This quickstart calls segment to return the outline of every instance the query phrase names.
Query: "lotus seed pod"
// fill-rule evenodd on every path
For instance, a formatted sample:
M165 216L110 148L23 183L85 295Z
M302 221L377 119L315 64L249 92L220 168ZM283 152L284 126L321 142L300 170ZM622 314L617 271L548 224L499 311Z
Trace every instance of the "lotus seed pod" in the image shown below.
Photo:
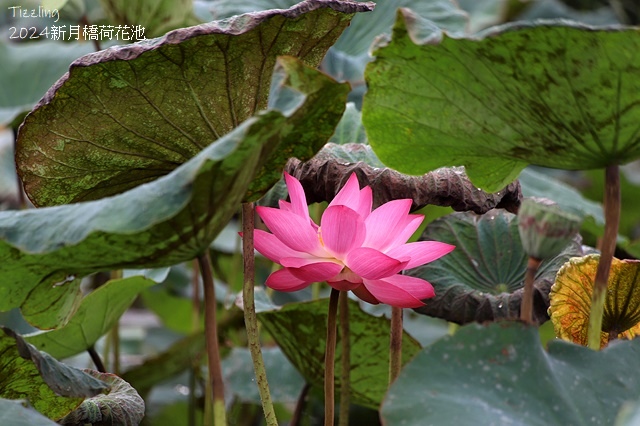
M555 257L572 241L579 230L581 225L581 219L577 216L562 210L549 200L543 199L525 198L518 211L518 225L521 242L526 253L531 257L541 260Z

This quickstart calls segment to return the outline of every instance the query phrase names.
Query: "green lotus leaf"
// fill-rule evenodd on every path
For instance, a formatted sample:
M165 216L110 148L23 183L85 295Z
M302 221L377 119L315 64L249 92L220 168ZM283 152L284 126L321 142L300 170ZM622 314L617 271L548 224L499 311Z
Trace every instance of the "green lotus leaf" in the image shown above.
M98 199L120 193L169 173L260 110L266 108L272 74L277 55L294 55L314 69L356 12L371 10L371 4L340 1L307 0L287 10L273 10L250 14L173 31L161 38L112 48L82 57L71 65L68 72L48 92L26 119L18 135L16 161L26 191L36 206L46 206ZM254 193L274 184L286 160L279 157L279 167L270 166L268 171L278 175L268 186L263 181ZM315 152L307 144L313 133L300 129L305 138L301 143L309 159ZM333 133L336 124L319 121L319 132ZM342 114L344 103L328 108ZM318 109L316 119L326 118L325 110ZM307 79L303 84L315 84Z
M481 216L471 213L454 213L434 221L427 226L420 240L435 240L455 245L457 249L440 259L409 271L409 275L425 279L433 285L436 295L427 301L425 307L417 308L417 312L462 324L474 321L480 322L519 317L528 257L521 244L516 215L500 210L493 210ZM558 270L570 257L582 255L580 243L576 240L558 256L542 263L535 278L533 309L534 320L540 323L548 320L549 292Z
M137 276L130 278L111 280L88 295L82 300L77 310L66 325L58 329L28 336L24 336L25 340L39 349L58 359L67 358L86 350L95 344L97 340L111 329L118 321L121 316L130 306L142 290L154 284L151 280Z
M447 336L421 351L402 371L390 389L382 406L381 415L383 424L432 425L586 425L590 424L611 425L624 402L635 399L640 389L638 362L640 358L640 340L624 342L598 351L557 340L549 342L547 352L541 344L537 328L514 322L502 322L484 326L473 324L463 327L453 336Z
M268 375L271 397L274 402L289 403L297 403L305 383L303 378L284 355L278 346L262 349L262 354ZM236 347L232 349L230 354L222 361L222 367L225 374L225 379L228 384L233 395L241 401L257 404L261 403L259 391L256 385L255 373L249 349Z
M2 58L2 67L0 67L0 82L2 82L2 89L0 93L0 126L11 125L17 127L21 119L22 115L28 112L46 92L49 87L63 74L75 59L92 51L92 46L88 43L60 43L49 41L34 43L24 43L14 44L6 42L4 36L0 41L0 58ZM20 119L17 123L11 123L18 118Z
M579 258L573 258L561 268L551 289L549 313L558 337L587 347L587 332L591 307L592 292L600 256L593 254ZM601 332L601 347L607 346L611 338L632 339L640 334L640 294L637 290L640 280L640 260L621 260L614 258L612 263L607 286Z
M566 169L597 169L628 162L640 156L640 136L638 132L640 80L636 78L640 68L640 31L636 28L595 28L565 21L510 24L492 29L475 38L455 38L440 31L426 31L433 26L406 8L398 12L391 42L376 47L373 54L377 59L368 65L366 75L368 90L363 106L363 121L371 144L383 163L404 173L421 174L440 167L464 165L471 180L488 191L495 191L514 180L522 169L529 164Z
M146 359L144 363L125 372L122 376L123 380L129 383L143 396L147 394L156 385L190 368L205 356L206 350L205 334L201 331L197 332L179 340L164 352L153 357Z
M109 384L110 388L108 393L98 395L84 400L78 408L57 422L62 425L109 425L138 426L144 416L145 410L145 405L143 400L132 386L116 375L108 373L102 373L91 370L84 370L85 373Z
M8 399L27 399L39 412L52 419L57 420L73 410L82 402L85 397L92 397L108 389L108 385L84 373L80 370L64 365L45 353L38 351L9 329L0 328L0 352L2 361L0 365L0 397Z
M547 198L553 201L563 210L575 214L584 219L589 218L593 221L586 228L597 235L602 235L604 226L604 215L601 203L589 200L574 188L544 173L527 168L519 175L518 180L521 186L523 195L529 197ZM603 192L600 192L600 199Z
M29 406L28 401L16 400L0 399L0 424L5 424L15 426L57 426L58 424L44 416Z
M360 88L365 89L363 80L365 67L371 61L370 48L376 38L390 33L394 23L394 14L397 9L403 7L411 7L416 14L432 23L432 29L441 28L456 33L464 33L468 23L468 15L458 7L455 1L447 0L434 0L417 2L409 0L385 0L376 2L376 6L372 13L361 16L355 16L350 26L331 48L322 64L322 68L337 78L346 79L352 83L357 90ZM360 103L361 93L357 102Z
M316 116L337 104L344 106L348 89L346 84L339 84L316 70L310 74L309 69L293 58L283 57L279 65L292 77L281 81L294 91L308 87L307 80L313 78L322 83L312 93L298 92L295 108L283 111L269 110L248 120L166 176L113 197L69 205L15 212L0 212L0 273L3 277L0 287L0 311L20 306L25 317L40 329L62 326L77 307L79 278L91 272L124 268L149 268L173 265L194 258L207 247L234 214L257 170L279 143L289 144L302 128L316 127ZM341 111L325 124L335 127L341 115ZM330 135L317 134L324 142Z
M275 340L282 351L296 368L309 383L321 387L324 381L324 356L326 341L326 331L328 299L288 304L278 309L258 313L258 319ZM376 409L378 408L387 389L389 369L389 320L382 317L375 317L362 311L355 301L349 300L349 317L351 350L350 354L351 366L351 399L354 403ZM402 355L404 364L420 350L420 344L405 332L403 338ZM338 360L335 367L336 390L340 385L340 364ZM341 351L339 335L336 350L336 360L340 359Z
M144 35L150 37L157 37L171 30L178 28L197 24L198 22L193 15L193 0L165 0L161 1L153 0L101 0L102 7L109 19L109 24L120 25L127 25L131 27L140 26L144 28Z

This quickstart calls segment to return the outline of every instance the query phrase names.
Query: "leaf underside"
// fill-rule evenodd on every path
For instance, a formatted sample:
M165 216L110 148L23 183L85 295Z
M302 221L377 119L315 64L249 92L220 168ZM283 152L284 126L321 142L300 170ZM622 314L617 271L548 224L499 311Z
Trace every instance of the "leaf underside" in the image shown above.
M267 329L287 357L308 382L321 388L324 381L324 358L328 302L325 298L317 301L288 304L277 310L258 313L258 318L263 326ZM389 347L389 321L385 318L375 317L362 311L355 301L349 300L349 317L351 350L350 354L351 368L351 401L377 410L387 389L388 379ZM403 337L402 356L405 363L420 349L419 343L405 333ZM335 372L336 390L340 385L340 362L341 346L339 336L336 348L336 359Z
M497 192L492 194L479 190L467 177L463 168L442 168L421 176L412 176L403 174L383 166L368 145L356 144L337 145L330 142L310 160L303 162L295 158L288 161L285 170L300 181L304 188L308 203L330 201L344 185L349 176L354 172L358 175L361 187L366 185L371 186L374 195L373 208L395 199L413 199L411 211L418 210L427 205L450 206L457 211L472 211L481 215L494 208L503 208L514 213L520 204L521 194L519 183L514 182Z
M384 163L405 173L419 174L445 166L465 166L472 182L490 191L496 190L513 180L528 163L564 169L589 169L627 162L640 156L639 107L640 80L636 78L640 69L640 31L636 28L593 28L567 21L557 21L510 24L493 29L475 38L453 38L436 29L421 33L427 23L405 8L398 15L391 42L373 51L376 60L368 65L366 75L368 90L363 107L363 119L371 145Z
M205 249L234 214L256 172L279 143L291 144L296 134L292 129L318 125L313 120L319 112L330 111L312 142L321 145L329 138L342 113L349 87L335 81L289 57L282 57L278 67L284 76L282 84L297 92L300 99L293 109L268 111L251 118L168 175L115 196L95 201L16 212L0 213L0 269L3 279L0 283L0 311L20 306L26 318L41 329L62 326L78 304L79 277L101 270L168 266L192 259Z
M354 12L371 10L372 4L329 0L307 0L289 9L258 12L173 31L160 38L112 48L82 57L72 64L69 71L47 93L21 127L17 143L16 161L25 190L35 205L46 206L98 199L120 193L169 173L260 110L266 108L272 74L277 55L295 56L314 69L318 65L326 52L348 24Z
M434 240L455 245L457 249L440 259L409 271L409 275L425 279L433 285L436 296L426 301L425 307L417 308L417 312L462 324L475 321L480 322L519 317L527 262L527 256L522 247L515 215L503 211L495 210L481 216L470 213L454 213L430 223L419 240ZM580 241L574 241L556 258L543 262L534 280L533 319L540 324L548 320L549 292L557 271L570 257L582 255Z
M587 347L588 338L587 334L590 316L593 287L600 256L594 254L579 258L572 259L560 269L550 293L551 304L549 310L556 334L561 338ZM608 281L602 324L601 341L601 347L607 346L612 335L616 338L631 339L640 334L640 294L637 289L640 284L640 260L621 260L614 258L612 263Z

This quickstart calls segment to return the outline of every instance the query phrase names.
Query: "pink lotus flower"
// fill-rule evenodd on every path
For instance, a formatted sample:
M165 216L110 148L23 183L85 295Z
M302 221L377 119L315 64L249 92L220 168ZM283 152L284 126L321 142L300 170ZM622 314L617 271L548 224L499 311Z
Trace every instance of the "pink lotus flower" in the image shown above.
M416 267L432 261L452 251L454 246L436 241L406 242L423 221L424 216L408 214L412 201L408 199L393 200L372 211L372 192L370 187L359 188L357 176L352 174L347 183L330 203L322 216L320 226L316 225L310 217L303 188L298 180L286 173L285 178L291 202L280 201L280 208L256 207L257 212L272 233L256 230L254 235L255 247L263 256L285 267L269 275L265 285L279 291L297 291L315 282L325 281L336 290L351 290L361 299L373 304L382 303L398 307L414 308L425 305L421 300L435 296L433 286L423 279L399 274L402 270Z

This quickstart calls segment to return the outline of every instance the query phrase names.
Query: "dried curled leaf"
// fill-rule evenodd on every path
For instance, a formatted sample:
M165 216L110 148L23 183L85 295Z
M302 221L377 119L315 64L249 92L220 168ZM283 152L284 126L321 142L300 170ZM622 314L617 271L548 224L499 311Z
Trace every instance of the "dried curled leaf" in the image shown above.
M579 258L573 258L560 269L555 282L551 289L550 298L551 302L549 312L557 336L563 339L586 346L588 338L587 334L591 305L593 286L600 256L594 254ZM640 294L636 289L640 282L640 260L621 260L614 258L609 276L603 316L601 339L601 348L606 346L611 338L631 339L640 334Z
M383 166L368 145L356 144L337 145L330 142L309 161L303 162L294 158L287 163L285 170L299 180L304 188L309 203L331 200L344 184L353 171L358 175L361 186L368 185L372 187L374 196L374 208L393 199L409 198L413 200L412 212L428 205L449 206L458 211L472 211L481 215L494 208L502 208L516 213L522 197L519 182L513 182L500 191L492 194L480 190L470 182L462 168L442 168L420 176L405 175Z
M98 379L107 383L111 386L111 391L107 394L103 394L84 400L80 407L63 418L58 423L62 425L105 425L138 426L144 416L145 405L143 400L132 386L116 375L85 369L84 372Z

